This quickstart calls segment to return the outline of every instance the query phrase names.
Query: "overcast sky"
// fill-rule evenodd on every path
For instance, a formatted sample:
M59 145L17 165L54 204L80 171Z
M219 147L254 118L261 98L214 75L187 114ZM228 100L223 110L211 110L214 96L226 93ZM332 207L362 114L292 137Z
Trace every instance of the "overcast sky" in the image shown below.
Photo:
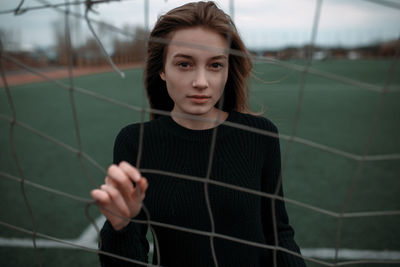
M301 45L307 43L311 40L311 33L316 5L316 0L217 0L218 5L233 17L241 35L249 48L267 47L272 48L293 45ZM400 38L400 1L392 0L381 0L385 2L393 1L398 8L391 7L364 0L326 0L322 2L317 39L317 44L331 46L335 45L350 46L366 44L380 40L386 40ZM0 14L0 28L6 31L14 43L14 47L21 46L26 48L40 46L48 46L54 44L54 23L62 23L61 14L53 9L48 8L29 11L17 16L10 14ZM144 25L144 0L127 0L119 2L102 4L95 7L96 13L91 13L90 17L97 20L102 20L119 27L127 24ZM149 0L149 22L151 28L158 16L175 7L189 1L175 0ZM88 31L85 22L81 21L80 26L73 26L74 31L73 38L85 40L84 32ZM14 9L20 1L14 0L0 0L0 11ZM43 5L37 0L25 0L22 8L34 7ZM79 11L79 7L72 7L72 11ZM65 2L58 0L51 0L52 3ZM82 5L80 12L84 12Z

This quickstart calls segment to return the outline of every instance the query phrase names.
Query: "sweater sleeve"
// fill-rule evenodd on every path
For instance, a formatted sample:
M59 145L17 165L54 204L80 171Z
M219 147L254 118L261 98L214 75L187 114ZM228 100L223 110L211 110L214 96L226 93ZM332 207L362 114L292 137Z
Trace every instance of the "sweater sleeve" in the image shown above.
M261 212L262 216L263 230L267 244L271 245L275 245L275 239L273 221L275 218L278 240L278 246L282 247L294 252L300 253L300 250L294 239L294 230L289 224L289 219L286 210L284 201L279 200L275 200L274 204L275 216L273 219L272 208L272 202L270 198L264 197L263 196L261 206L262 210ZM279 138L268 137L267 146L267 154L262 171L262 180L261 184L263 192L274 194L279 181L281 177L281 160ZM277 266L282 267L286 266L289 267L301 267L306 266L304 260L300 257L287 253L281 251L277 251ZM273 266L273 253L270 249L264 260L270 261L264 266ZM276 133L278 133L276 126L269 122L269 131ZM278 195L283 197L283 193L282 182L279 187Z
M109 221L106 221L100 233L100 237L101 239L99 243L101 252L102 251L142 262L145 264L138 264L132 263L109 256L100 254L100 262L103 267L133 266L144 266L148 261L149 244L146 238L147 228L147 224L142 224L130 222L125 228L119 231L114 230ZM118 135L115 141L114 148L114 155L113 162L116 164L124 160L135 166L136 160L137 146L131 142L137 142L136 133L138 131L131 131L133 130L125 127ZM143 211L134 219L143 220L147 220Z

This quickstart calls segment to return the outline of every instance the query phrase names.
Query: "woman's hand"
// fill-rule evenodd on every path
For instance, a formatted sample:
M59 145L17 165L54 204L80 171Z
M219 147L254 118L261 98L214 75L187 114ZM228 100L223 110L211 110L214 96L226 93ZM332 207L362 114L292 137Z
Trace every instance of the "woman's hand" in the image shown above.
M135 167L126 162L122 162L118 165L111 165L108 170L105 182L99 189L92 190L91 193L92 198L97 202L101 212L109 221L115 230L120 230L129 224L131 218L136 217L139 213L142 206L142 202L145 197L145 193L148 187L147 181Z

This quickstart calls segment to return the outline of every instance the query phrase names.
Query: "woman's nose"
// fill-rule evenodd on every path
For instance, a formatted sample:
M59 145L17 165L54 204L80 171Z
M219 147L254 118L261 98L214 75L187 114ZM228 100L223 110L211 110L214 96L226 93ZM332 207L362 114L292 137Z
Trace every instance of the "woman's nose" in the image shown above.
M192 83L192 86L197 89L206 89L208 87L208 83L206 74L204 70L198 70L196 73L196 75Z

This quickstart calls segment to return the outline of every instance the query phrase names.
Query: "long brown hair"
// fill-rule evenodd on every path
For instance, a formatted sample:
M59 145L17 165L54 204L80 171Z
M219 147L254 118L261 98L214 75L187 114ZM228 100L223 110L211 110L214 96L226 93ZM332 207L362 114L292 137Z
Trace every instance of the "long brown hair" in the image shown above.
M148 44L146 66L144 76L144 83L151 108L166 111L171 111L175 104L168 94L165 81L161 79L159 74L164 68L164 60L168 43L166 40L171 33L180 29L200 26L214 31L223 36L231 44L230 49L236 53L229 53L229 70L224 92L222 110L229 112L234 110L242 112L248 112L248 90L247 79L252 68L252 64L245 46L241 39L233 22L230 17L217 7L214 2L193 2L173 9L159 18L155 26L150 34L150 38ZM150 119L156 119L159 115L150 112Z

